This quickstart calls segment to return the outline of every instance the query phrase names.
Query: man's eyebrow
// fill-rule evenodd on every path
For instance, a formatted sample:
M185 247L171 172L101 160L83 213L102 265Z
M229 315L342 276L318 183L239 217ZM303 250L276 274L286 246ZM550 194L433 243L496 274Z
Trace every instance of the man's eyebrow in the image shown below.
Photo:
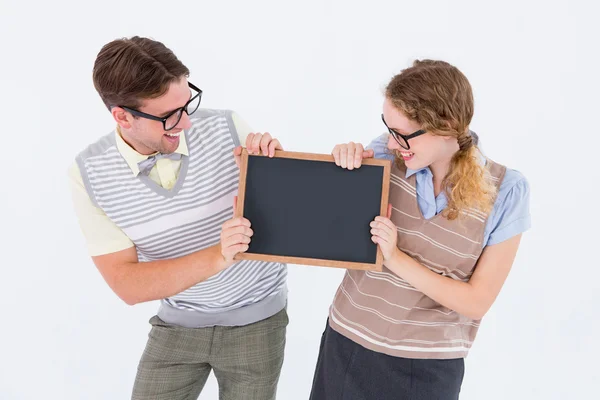
M157 115L160 117L165 117L170 114L179 109L183 107L178 107L174 109L164 113ZM189 95L188 102L192 97L192 92L190 89L190 93Z

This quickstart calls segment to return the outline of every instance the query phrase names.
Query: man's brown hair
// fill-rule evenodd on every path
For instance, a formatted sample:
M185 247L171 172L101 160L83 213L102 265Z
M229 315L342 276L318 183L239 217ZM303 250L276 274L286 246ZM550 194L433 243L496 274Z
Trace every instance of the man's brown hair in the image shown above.
M117 39L103 46L97 56L93 70L93 81L96 89L109 111L113 106L124 106L136 109L141 106L141 102L145 99L157 98L166 93L171 83L189 75L189 69L163 43L147 38L135 36L130 38Z

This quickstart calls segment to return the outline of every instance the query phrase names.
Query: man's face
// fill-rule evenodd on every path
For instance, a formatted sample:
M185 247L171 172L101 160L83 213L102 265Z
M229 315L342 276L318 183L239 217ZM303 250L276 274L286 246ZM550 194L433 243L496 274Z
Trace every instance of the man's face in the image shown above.
M172 129L165 131L162 122L140 117L136 117L125 111L122 117L128 122L124 123L120 122L120 117L115 116L120 126L121 134L124 140L138 152L145 155L157 152L164 153L172 153L179 147L180 135L184 130L192 127L188 114L183 111L180 122ZM158 117L166 116L174 110L184 106L191 97L191 92L186 78L185 77L171 83L167 92L158 98L144 100L137 110Z

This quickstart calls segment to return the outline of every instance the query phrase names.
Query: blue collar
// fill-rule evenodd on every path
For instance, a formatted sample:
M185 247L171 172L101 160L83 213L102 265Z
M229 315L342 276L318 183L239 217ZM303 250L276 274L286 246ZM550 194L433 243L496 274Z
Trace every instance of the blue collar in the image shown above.
M413 175L422 172L422 171L427 174L432 175L430 168L427 166L417 170L408 169L407 167L405 178L407 179L411 177Z

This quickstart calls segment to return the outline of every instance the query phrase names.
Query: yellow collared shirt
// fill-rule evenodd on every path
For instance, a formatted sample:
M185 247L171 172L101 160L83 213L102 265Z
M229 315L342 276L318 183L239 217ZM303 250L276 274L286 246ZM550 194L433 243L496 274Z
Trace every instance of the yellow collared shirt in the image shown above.
M78 165L75 161L68 170L69 182L75 211L87 244L89 255L96 256L117 252L134 246L133 242L127 236L101 209L93 204L85 188ZM166 189L171 189L177 180L182 160L171 160L166 158L159 160L149 173L149 178ZM115 132L117 148L136 177L139 173L138 162L145 160L149 156L140 154L127 144L117 132ZM245 145L246 139L251 130L247 124L234 112L232 118L242 145ZM187 143L183 134L180 137L180 144L175 152L188 156L188 150Z

